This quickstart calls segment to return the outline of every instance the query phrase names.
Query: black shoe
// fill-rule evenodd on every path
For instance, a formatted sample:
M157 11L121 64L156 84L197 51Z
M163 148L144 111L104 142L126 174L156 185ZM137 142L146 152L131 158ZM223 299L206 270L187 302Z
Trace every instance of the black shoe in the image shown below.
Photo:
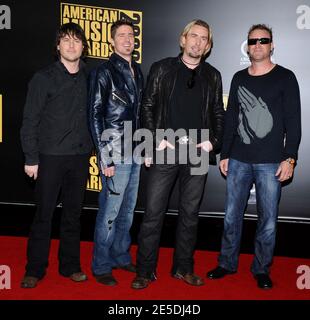
M137 270L135 265L131 263L129 263L129 264L121 266L114 267L113 269L121 269L129 272L136 273Z
M219 266L214 269L210 271L207 273L207 277L210 279L219 279L225 277L227 275L236 273L236 271L231 271L226 269Z
M268 274L258 274L254 275L254 279L255 278L257 282L257 286L262 289L270 289L274 286L273 285L272 281Z
M96 280L100 283L109 286L113 286L117 285L117 281L116 280L113 276L112 273L105 273L107 274L95 275Z

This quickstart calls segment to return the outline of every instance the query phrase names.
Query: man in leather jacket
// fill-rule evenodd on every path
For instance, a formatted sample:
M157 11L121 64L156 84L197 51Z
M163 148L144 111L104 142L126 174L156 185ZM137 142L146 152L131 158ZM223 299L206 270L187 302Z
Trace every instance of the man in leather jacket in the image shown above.
M140 164L134 161L130 152L127 158L123 148L128 146L132 139L132 135L126 134L125 124L131 124L133 133L139 128L139 112L143 86L143 77L139 65L131 59L134 48L134 32L132 23L125 21L116 21L111 28L111 41L114 51L110 58L91 73L89 81L89 120L92 136L97 149L98 157L100 164L103 189L99 196L99 210L97 216L95 229L92 268L93 274L98 282L105 285L113 286L118 283L112 274L112 268L117 267L134 273L136 269L132 263L129 251L131 240L129 232L131 226L137 197L140 172Z
M220 148L221 144L224 112L222 98L222 85L220 73L208 63L203 60L212 47L212 34L209 26L206 22L199 20L194 20L185 27L180 37L181 54L174 58L167 58L153 64L150 70L142 105L142 112L143 126L152 131L156 142L156 159L163 151L168 153L173 149L178 150L185 145L195 146L195 150L199 153L209 153L210 164L216 164L215 154ZM190 162L182 165L177 157L175 164L168 163L160 164L155 160L146 159L146 164L149 168L147 187L147 201L146 208L138 239L137 268L137 275L131 286L135 289L142 289L147 287L152 280L156 279L156 269L161 229L169 198L170 192L177 177L179 177L180 186L179 203L179 214L176 235L176 244L173 261L172 276L194 286L204 285L202 278L195 274L193 268L194 261L193 257L197 233L199 205L202 198L207 175L207 171L197 175L191 174L191 170L194 165ZM174 142L167 139L159 139L157 135L158 129L185 130L186 134ZM202 129L209 129L209 139L203 139ZM191 135L190 129L196 129L198 136L196 141Z

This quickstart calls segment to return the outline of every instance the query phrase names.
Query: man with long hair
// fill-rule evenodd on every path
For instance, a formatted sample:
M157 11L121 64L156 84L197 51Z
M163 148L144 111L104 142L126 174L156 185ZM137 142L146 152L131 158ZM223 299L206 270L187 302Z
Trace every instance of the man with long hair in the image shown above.
M138 239L137 268L137 276L132 283L132 289L145 289L156 276L156 270L162 224L167 207L170 193L175 181L179 177L180 188L179 199L179 212L176 235L176 242L172 268L171 272L173 277L193 286L199 286L204 284L203 279L194 273L194 252L197 235L199 205L202 198L207 176L208 160L203 171L197 174L193 174L196 164L191 161L191 151L188 158L182 151L175 157L175 162L171 164L168 155L163 163L158 163L162 153L172 151L189 150L201 155L201 160L207 155L211 165L216 163L215 152L219 150L221 144L224 112L222 97L222 84L220 72L208 63L204 61L212 46L212 30L204 20L193 20L184 28L179 40L181 51L178 57L167 58L153 64L150 70L142 106L142 112L143 126L153 132L156 143L156 158L152 165L150 159L146 159L146 164L149 168L147 186L147 204ZM175 132L185 132L175 141L160 138L155 134L160 130L168 130ZM204 136L202 132L209 131L209 137ZM198 133L193 137L192 132Z
M92 145L87 123L87 76L85 63L80 59L88 53L88 46L83 30L78 24L68 23L61 26L56 37L56 50L58 61L36 73L30 81L24 113L21 135L22 146L25 157L25 164L24 169L26 174L36 180L36 197L37 207L28 242L26 272L21 284L21 288L34 288L45 275L48 264L52 216L56 206L59 193L61 192L62 213L60 229L59 262L59 273L65 277L77 282L84 281L88 278L81 270L80 261L80 216L88 172L88 161Z

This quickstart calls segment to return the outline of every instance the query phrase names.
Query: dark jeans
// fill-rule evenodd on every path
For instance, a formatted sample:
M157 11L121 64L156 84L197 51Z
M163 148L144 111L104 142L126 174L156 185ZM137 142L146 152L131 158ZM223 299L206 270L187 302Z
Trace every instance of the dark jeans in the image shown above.
M147 189L147 200L146 209L140 229L138 240L137 267L139 276L150 278L153 272L156 272L161 231L164 217L167 207L171 190L178 175L179 177L179 214L176 233L176 241L173 262L172 273L178 271L182 273L192 273L193 269L194 259L193 258L197 235L199 205L202 197L207 175L190 175L190 166L177 164L164 164L162 165L152 165L148 174Z
M278 207L281 190L281 184L275 174L279 166L277 163L254 164L241 162L230 158L229 163L227 179L226 204L226 208L221 250L218 260L220 266L232 271L237 271L243 220L243 216L252 184L255 183L256 191L258 219L257 228L255 238L255 256L252 265L251 270L253 274L268 273L272 262L276 235L276 225L278 213Z
M86 185L88 170L88 164L89 154L84 155L63 156L45 155L40 155L40 160L38 178L36 185L36 192L37 211L31 229L28 242L27 255L26 275L41 278L45 275L45 271L48 265L48 260L50 244L51 225L53 213L57 204L58 195L61 189L62 212L60 230L60 243L58 256L59 262L59 270L60 274L67 276L80 271L80 216Z

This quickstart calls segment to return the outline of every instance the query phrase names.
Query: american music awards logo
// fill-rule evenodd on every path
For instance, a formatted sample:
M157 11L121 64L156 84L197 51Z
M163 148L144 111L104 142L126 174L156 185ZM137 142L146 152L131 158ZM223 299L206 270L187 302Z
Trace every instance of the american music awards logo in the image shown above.
M246 40L244 41L243 41L240 48L241 54L242 55L240 59L240 65L250 65L250 60L247 53L247 40Z
M116 8L108 8L91 6L66 3L61 3L60 8L61 24L72 22L79 24L84 30L89 46L89 52L88 57L103 59L108 59L114 51L110 43L111 33L111 27L114 22L118 20L126 20L132 22L134 26L135 44L133 54L133 59L138 63L142 63L142 12Z

